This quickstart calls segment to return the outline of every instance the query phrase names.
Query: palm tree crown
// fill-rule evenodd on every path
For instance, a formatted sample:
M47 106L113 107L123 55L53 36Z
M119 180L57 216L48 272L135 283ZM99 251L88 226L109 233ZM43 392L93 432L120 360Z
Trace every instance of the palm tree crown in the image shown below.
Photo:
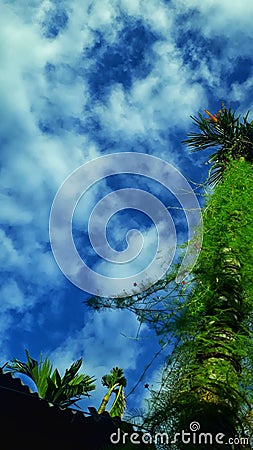
M253 163L253 122L248 122L248 112L241 123L240 116L236 116L232 110L226 108L223 103L221 108L215 116L205 109L208 119L199 113L197 117L191 116L195 124L198 128L198 131L188 133L189 138L183 141L194 152L211 148L217 149L210 157L208 162L212 164L209 182L214 185L221 181L223 177L223 173L227 166L230 159L238 159L242 157L247 161Z
M104 397L98 410L100 414L104 412L107 404L113 392L115 394L115 398L113 403L109 411L109 413L112 417L117 416L122 417L125 410L126 404L125 400L124 389L123 389L126 385L126 379L124 373L122 369L118 367L114 367L110 372L102 377L102 384L109 389L108 390Z

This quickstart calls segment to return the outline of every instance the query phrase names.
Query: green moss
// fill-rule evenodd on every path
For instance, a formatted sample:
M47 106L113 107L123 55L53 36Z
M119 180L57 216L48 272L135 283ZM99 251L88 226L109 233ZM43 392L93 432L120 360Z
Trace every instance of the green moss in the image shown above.
M222 183L218 184L213 193L206 198L206 207L203 214L204 228L203 246L198 260L193 270L194 281L192 290L185 302L175 329L175 335L179 340L179 345L174 351L167 378L163 380L163 386L158 396L154 394L151 418L152 424L156 421L157 427L166 427L171 430L171 436L196 420L211 430L214 417L219 418L221 431L229 437L233 433L241 434L250 426L248 418L251 409L253 384L252 376L253 366L252 327L251 320L253 309L253 206L252 202L253 182L253 170L251 164L242 159L230 160Z

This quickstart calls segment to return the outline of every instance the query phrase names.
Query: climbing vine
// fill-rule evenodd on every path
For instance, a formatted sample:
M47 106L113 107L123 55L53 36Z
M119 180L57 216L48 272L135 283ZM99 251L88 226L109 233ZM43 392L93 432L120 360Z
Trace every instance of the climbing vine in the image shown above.
M251 197L253 186L253 173L252 166L242 158L238 160L230 160L223 178L223 182L216 187L214 192L206 198L206 204L204 214L204 237L202 251L193 272L192 290L184 304L175 334L180 337L180 343L175 350L164 371L161 388L158 392L153 392L148 420L154 429L167 430L172 439L175 432L189 429L190 422L197 421L201 426L201 431L212 433L223 433L226 437L250 435L252 409L253 367L252 325L253 311L253 276L252 272L253 262L253 211ZM182 448L182 442L179 447L175 444L174 448ZM234 448L251 448L249 447L230 447ZM209 448L216 448L213 443Z

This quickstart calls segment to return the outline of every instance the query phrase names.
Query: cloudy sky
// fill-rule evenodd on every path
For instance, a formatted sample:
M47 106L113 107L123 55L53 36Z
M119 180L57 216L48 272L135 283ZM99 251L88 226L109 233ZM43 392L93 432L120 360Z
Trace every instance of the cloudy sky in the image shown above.
M188 180L201 184L207 176L207 154L191 154L181 143L193 126L190 117L206 109L216 113L223 101L243 114L252 109L252 89L253 4L251 0L216 0L201 2L194 0L71 0L0 0L0 87L1 191L0 195L1 239L0 337L2 342L0 365L15 357L25 360L24 349L28 348L33 357L38 358L41 352L51 358L54 364L63 370L82 355L85 372L96 376L98 389L87 404L97 407L104 391L100 384L101 377L117 364L124 369L128 382L126 393L130 392L158 347L154 334L148 327L143 327L137 339L138 320L127 311L94 312L83 305L88 293L76 286L63 274L54 258L49 237L49 217L54 198L62 183L80 166L102 156L125 152L140 153L157 157L170 164ZM114 252L114 263L107 261L94 252L89 239L88 226L91 212L103 197L119 189L136 188L152 193L166 206L178 204L170 192L153 180L138 175L142 169L137 161L132 175L123 173L122 163L113 156L114 174L104 179L108 169L102 160L88 172L87 179L92 180L101 177L80 199L73 216L73 238L80 255L91 268L110 278L132 276L145 269L145 264L156 250L157 236L151 219L140 208L122 210L121 198L109 196L107 206L103 205L93 222L93 237L101 237L104 220L108 218L107 238ZM144 383L155 384L160 361L153 364L128 402L128 408L139 407L145 394ZM126 234L132 228L142 231L144 242L140 257L134 257L141 235L129 234L129 264L125 265L120 260L122 251L126 250ZM179 241L186 238L183 213L172 215ZM163 238L163 257L165 261L174 244ZM59 230L58 237L68 259L64 234ZM160 233L164 232L164 219L158 218ZM79 271L69 261L71 274Z

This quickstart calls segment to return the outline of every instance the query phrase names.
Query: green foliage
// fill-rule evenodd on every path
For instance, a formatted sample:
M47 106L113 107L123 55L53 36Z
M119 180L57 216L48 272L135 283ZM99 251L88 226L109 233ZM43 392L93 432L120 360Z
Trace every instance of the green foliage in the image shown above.
M223 183L216 187L214 195L210 196L207 200L207 208L205 214L205 218L204 239L201 253L195 267L194 271L198 276L198 281L205 284L206 287L212 290L212 286L222 283L221 289L229 289L239 281L235 278L240 275L240 287L250 299L253 293L252 276L253 250L252 244L253 240L253 232L252 221L253 217L252 206L253 173L252 166L242 159L237 161L230 160L227 171L223 177ZM224 258L229 261L230 269L228 279L224 277Z
M94 378L84 374L77 374L82 364L82 358L73 363L69 369L66 369L64 376L62 377L56 368L53 372L53 367L47 356L43 362L42 355L39 362L36 360L30 357L28 350L26 350L27 362L22 362L17 359L15 359L6 366L6 369L13 373L20 373L25 375L32 379L38 390L38 396L47 400L64 408L75 405L82 396L89 396L89 392L95 389Z
M123 386L121 384L116 391L114 389L115 397L114 401L109 411L110 416L113 417L122 417L124 413L126 404Z
M213 194L207 197L205 210L203 215L204 223L204 236L202 250L193 271L192 289L185 300L174 331L174 336L178 338L177 345L164 371L160 392L152 392L149 414L145 422L154 430L167 430L171 437L182 429L187 430L191 421L196 420L210 432L222 432L228 436L239 436L252 432L253 352L252 336L253 332L253 269L253 210L252 206L253 178L252 166L243 157L236 160L230 158L227 163L227 170L223 175L223 182L217 185Z
M111 369L110 373L103 376L102 378L102 382L103 386L105 386L111 389L112 388L114 388L114 386L122 385L124 388L126 385L126 379L124 375L124 373L122 369L117 367L115 367Z
M212 163L210 180L208 181L214 185L223 179L224 170L226 170L229 159L237 160L243 156L248 162L253 163L253 122L248 122L248 114L244 117L241 123L240 116L236 116L235 112L222 106L221 110L217 113L217 121L205 117L200 113L195 117L192 118L199 131L189 133L188 138L184 142L194 152L211 148L215 148L216 152L211 155L208 163Z
M108 390L104 397L98 410L99 414L103 413L112 394L115 393L115 398L113 403L109 411L110 417L122 417L125 410L126 403L125 401L124 388L126 385L126 379L124 373L122 369L117 367L111 369L110 373L103 376L102 381L103 386L107 387Z

